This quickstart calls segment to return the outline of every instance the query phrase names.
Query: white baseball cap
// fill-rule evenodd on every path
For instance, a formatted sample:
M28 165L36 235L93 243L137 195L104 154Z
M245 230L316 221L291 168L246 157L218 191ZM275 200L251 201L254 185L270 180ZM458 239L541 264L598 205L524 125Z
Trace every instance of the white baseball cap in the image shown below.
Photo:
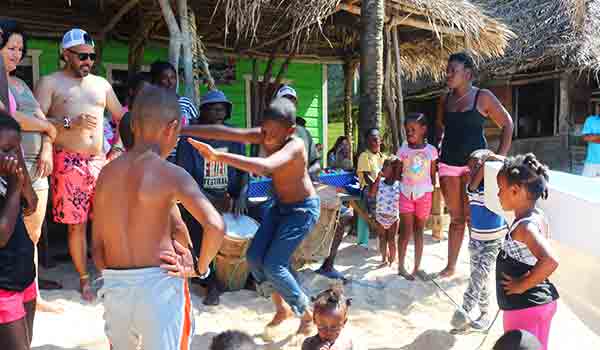
M90 35L85 31L81 29L76 28L70 30L64 35L62 40L61 47L64 50L80 45L89 45L93 47L95 46L94 42Z
M276 98L280 98L286 96L291 96L297 99L297 95L295 89L287 85L283 85L278 91L276 95Z

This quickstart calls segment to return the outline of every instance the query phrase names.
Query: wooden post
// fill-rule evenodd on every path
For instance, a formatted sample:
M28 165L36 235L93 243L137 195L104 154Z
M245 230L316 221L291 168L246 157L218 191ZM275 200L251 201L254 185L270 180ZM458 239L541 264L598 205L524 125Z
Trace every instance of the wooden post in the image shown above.
M352 61L346 61L344 64L344 134L348 140L350 145L350 150L349 154L352 155L354 146L353 143L353 107L352 103L354 75L357 67L357 63Z
M392 137L392 142L391 149L393 154L395 154L399 148L398 129L398 124L396 118L396 111L397 107L395 102L392 84L393 66L390 41L390 34L388 30L386 33L386 43L385 48L386 55L384 73L384 99L387 111L386 115L387 117L387 123L391 131Z
M569 93L570 81L570 76L571 76L569 72L566 72L562 74L561 73L559 91L560 89L560 109L558 125L558 134L562 135L566 135L569 133L570 113L570 97Z
M190 30L189 14L187 0L178 0L178 9L180 21L180 34L182 38L183 52L184 76L185 95L193 101L196 101L198 93L194 85L193 62L192 46Z
M181 48L183 42L180 28L175 16L169 0L158 0L166 23L169 31L169 61L176 69L178 71ZM187 0L178 0L178 2L185 1Z
M399 45L398 41L397 26L392 29L392 40L394 48L395 63L396 71L396 86L397 108L396 107L397 114L397 126L400 130L400 134L399 144L406 140L406 135L404 127L404 120L405 116L403 102L403 97L402 80L401 73Z

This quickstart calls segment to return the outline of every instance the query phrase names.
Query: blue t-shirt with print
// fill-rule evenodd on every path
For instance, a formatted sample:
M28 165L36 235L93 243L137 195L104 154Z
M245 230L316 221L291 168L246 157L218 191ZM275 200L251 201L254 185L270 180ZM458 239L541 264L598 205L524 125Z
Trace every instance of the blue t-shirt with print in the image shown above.
M185 169L194 179L198 184L202 190L216 197L222 197L227 191L232 198L238 198L241 190L240 184L243 176L247 174L242 171L223 163L217 162L211 162L205 163L204 159L194 147L187 141L187 137L181 137L177 147L176 160L176 164ZM235 142L226 141L206 140L195 138L194 139L210 145L217 150L241 155L245 155L245 148L243 144Z
M582 135L600 135L600 116L596 115L592 115L586 119L582 131ZM593 164L600 164L600 143L595 143L589 142L587 150L586 163Z

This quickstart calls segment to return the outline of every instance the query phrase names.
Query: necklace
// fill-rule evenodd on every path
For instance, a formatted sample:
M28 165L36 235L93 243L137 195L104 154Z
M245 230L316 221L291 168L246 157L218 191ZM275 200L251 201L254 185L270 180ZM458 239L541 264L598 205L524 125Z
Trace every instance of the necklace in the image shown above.
M456 104L471 93L472 89L472 86L467 92L460 97L456 99L454 103Z

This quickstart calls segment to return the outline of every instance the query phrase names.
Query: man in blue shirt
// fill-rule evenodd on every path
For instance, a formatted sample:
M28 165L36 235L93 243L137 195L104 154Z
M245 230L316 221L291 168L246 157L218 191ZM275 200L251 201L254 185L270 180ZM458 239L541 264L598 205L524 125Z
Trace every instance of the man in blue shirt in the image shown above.
M583 176L592 177L600 177L600 104L596 104L596 114L589 116L586 120L582 130L583 139L588 143L587 156L584 165Z
M222 163L212 162L206 162L202 157L183 136L179 142L176 154L176 164L185 169L196 181L206 196L220 213L233 211L238 214L246 213L246 207L248 175L242 171ZM197 124L216 125L221 125L231 117L232 104L221 91L213 90L203 96L200 105L200 115L197 120ZM201 235L195 234L203 229L190 213L180 206L182 217L189 231L195 233L191 235L195 252L197 255L201 246ZM234 142L196 139L210 145L220 151L245 155L245 148L243 144ZM212 272L208 279L202 282L208 289L207 297L202 301L206 305L218 305L220 291L215 276Z

